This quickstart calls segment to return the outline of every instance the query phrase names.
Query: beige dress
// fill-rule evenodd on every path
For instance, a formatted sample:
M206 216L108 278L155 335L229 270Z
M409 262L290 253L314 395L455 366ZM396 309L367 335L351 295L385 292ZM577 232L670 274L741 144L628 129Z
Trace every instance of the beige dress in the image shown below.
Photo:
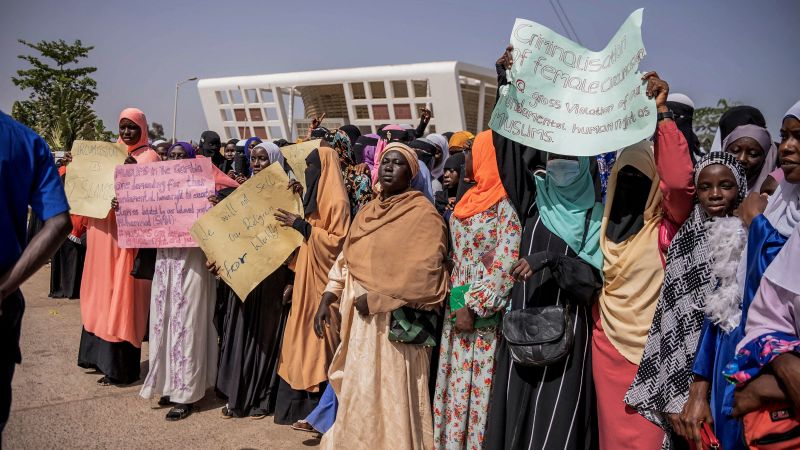
M335 354L329 370L329 379L340 403L334 425L322 438L321 449L433 449L432 417L428 389L430 349L422 346L391 342L387 339L391 311L371 311L367 318L359 315L354 306L355 299L368 292L349 274L341 254L329 273L329 282L325 290L339 296L341 317L341 343Z

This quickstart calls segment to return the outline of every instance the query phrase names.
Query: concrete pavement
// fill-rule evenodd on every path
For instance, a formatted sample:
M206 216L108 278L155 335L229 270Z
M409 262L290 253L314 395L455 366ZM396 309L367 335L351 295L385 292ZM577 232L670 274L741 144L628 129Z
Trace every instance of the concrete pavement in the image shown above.
M154 448L265 449L300 449L319 444L312 434L295 431L288 427L274 424L271 416L261 420L243 419L223 419L219 411L224 404L210 391L204 400L195 405L195 412L187 419L177 422L168 422L163 418L168 409L153 409L156 400L144 400L138 396L141 381L136 385L123 387L99 386L96 382L102 375L79 368L76 364L81 327L79 300L48 299L50 267L44 267L23 286L26 303L21 342L23 362L17 367L13 383L13 401L11 415L3 436L4 447L11 449L83 448L123 449ZM142 353L143 379L147 365L147 346L145 342Z

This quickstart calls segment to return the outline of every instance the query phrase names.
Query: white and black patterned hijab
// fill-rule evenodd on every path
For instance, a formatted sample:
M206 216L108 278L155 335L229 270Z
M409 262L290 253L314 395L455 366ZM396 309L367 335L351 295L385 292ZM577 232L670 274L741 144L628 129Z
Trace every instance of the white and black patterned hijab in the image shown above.
M625 401L647 419L666 428L665 413L680 413L688 397L688 391L692 376L692 368L704 316L703 309L706 297L715 289L717 282L712 270L712 261L707 229L709 217L695 198L695 205L692 213L673 239L668 250L664 282L641 362L631 387L626 396ZM703 169L711 165L720 164L729 168L736 179L740 191L733 207L737 207L747 194L747 181L742 167L731 154L720 152L711 152L704 157L696 164L694 176L695 185ZM671 447L665 439L665 448Z

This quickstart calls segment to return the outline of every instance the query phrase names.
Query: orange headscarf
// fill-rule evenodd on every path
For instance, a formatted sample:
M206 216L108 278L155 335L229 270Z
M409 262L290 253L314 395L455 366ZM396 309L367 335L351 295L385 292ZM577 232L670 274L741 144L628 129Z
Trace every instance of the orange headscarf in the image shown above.
M460 219L464 219L487 210L507 195L500 178L496 158L496 154L491 130L487 130L478 134L473 142L472 153L474 180L477 184L466 192L461 200L457 203L453 212L454 216Z
M448 145L451 148L458 149L458 151L464 148L469 140L474 138L474 135L468 131L460 131L453 134L449 140Z

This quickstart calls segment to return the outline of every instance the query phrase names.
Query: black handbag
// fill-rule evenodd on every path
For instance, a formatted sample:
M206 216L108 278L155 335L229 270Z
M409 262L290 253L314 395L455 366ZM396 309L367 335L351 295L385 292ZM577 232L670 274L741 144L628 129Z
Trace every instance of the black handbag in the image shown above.
M572 347L574 338L573 326L574 322L573 313L570 308L559 305L552 305L541 307L534 307L510 312L503 319L503 334L511 356L514 362L524 366L543 367L562 361L569 353Z
M155 248L140 248L137 252L130 275L137 279L152 280L154 276L157 251Z
M503 335L513 361L524 366L543 367L557 363L565 359L571 350L574 339L574 333L575 309L567 305L550 305L546 306L526 308L509 312L504 317L502 323ZM587 210L580 252L584 245L593 209Z

